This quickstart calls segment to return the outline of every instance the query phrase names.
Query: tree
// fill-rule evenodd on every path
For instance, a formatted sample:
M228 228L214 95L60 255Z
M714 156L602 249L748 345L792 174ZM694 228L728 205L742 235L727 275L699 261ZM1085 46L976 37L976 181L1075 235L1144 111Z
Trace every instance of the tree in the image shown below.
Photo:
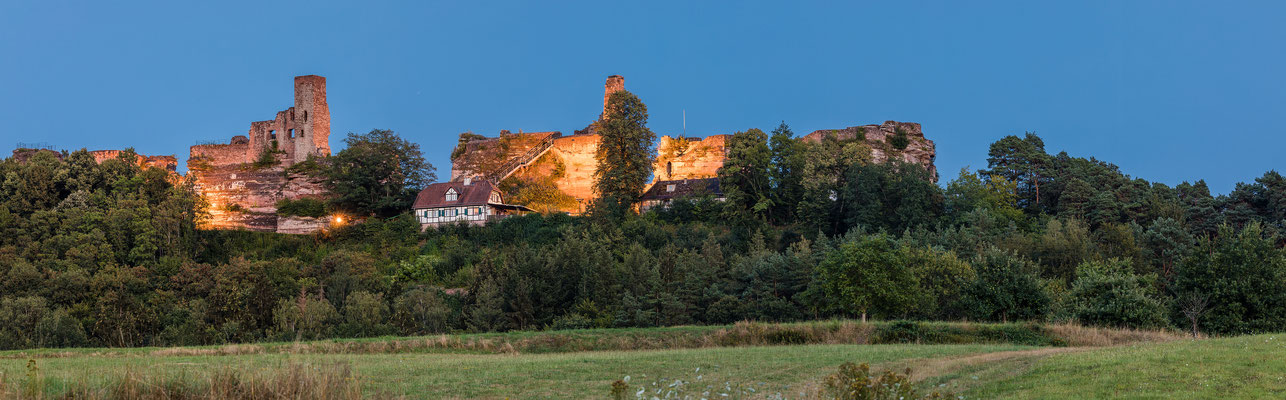
M324 338L330 336L333 327L340 319L340 315L330 303L320 296L309 296L301 291L299 297L293 300L289 299L280 300L274 313L277 336L282 339L292 338L296 341Z
M956 310L949 309L959 300L962 288L975 279L975 272L970 264L956 257L954 253L941 251L926 247L914 247L904 243L903 250L908 258L908 264L917 283L917 299L916 314L927 318L940 319L954 319Z
M988 156L989 175L997 175L1019 184L1019 206L1034 214L1042 206L1041 185L1050 181L1049 167L1051 163L1050 155L1045 151L1043 140L1033 133L1029 132L1022 138L1010 135L990 145Z
M784 121L772 131L769 141L771 154L770 161L770 174L772 207L770 211L770 219L776 224L788 224L794 222L795 211L798 204L803 195L802 176L805 161L802 151L804 147Z
M1134 274L1130 260L1111 259L1106 261L1086 262L1077 267L1077 279L1072 283L1071 293L1074 315L1081 323L1104 326L1138 328L1152 328L1166 326L1165 309L1161 302L1153 284L1156 275L1141 276Z
M451 310L436 292L426 288L416 288L405 292L395 299L393 309L393 321L407 334L440 333L446 331L451 314Z
M1162 278L1167 280L1171 278L1174 268L1185 259L1193 246L1194 240L1191 234L1187 232L1179 222L1170 218L1159 218L1152 223L1144 234L1144 241L1150 254L1150 258L1159 268Z
M1208 312L1200 325L1201 330L1221 334L1245 334L1286 330L1286 293L1282 289L1286 284L1286 256L1276 244L1276 238L1265 234L1258 222L1251 222L1238 231L1227 225L1221 225L1215 238L1203 240L1189 256L1176 269L1172 288L1177 298L1183 299L1192 296L1208 296Z
M389 308L382 295L363 291L352 292L347 298L343 308L344 327L347 332L347 336L363 337L368 336L375 336L390 333L386 323L389 313Z
M647 108L636 95L621 89L610 96L604 116L599 129L600 140L596 152L597 167L594 173L594 189L597 197L590 210L593 214L607 217L618 221L631 211L641 196L647 180L651 172L652 162L655 157L653 146L656 136L646 125L648 119Z
M767 143L768 137L763 131L753 128L747 131L735 133L726 143L727 157L718 172L720 187L724 193L728 207L726 209L735 215L751 215L760 220L764 218L772 204L770 196L770 172L772 153Z
M860 314L865 323L868 313L880 317L902 316L910 311L915 303L917 286L906 256L891 238L883 234L863 236L843 243L818 266L823 289L827 295L836 298L847 311Z
M993 248L986 251L972 262L978 277L962 290L961 306L967 316L976 320L991 321L1028 320L1041 319L1049 312L1050 298L1038 278L1035 265L1018 255Z
M365 134L350 133L344 141L348 147L328 159L329 165L323 170L324 181L332 197L330 201L333 208L349 213L389 217L405 212L421 189L436 179L435 168L423 158L419 145L403 139L390 130L375 129Z
M840 187L836 201L843 211L845 227L850 228L860 226L887 229L893 232L899 232L911 228L927 226L937 221L942 213L943 197L942 190L930 180L927 170L917 164L897 162L888 162L874 165L852 164L845 176L845 185Z

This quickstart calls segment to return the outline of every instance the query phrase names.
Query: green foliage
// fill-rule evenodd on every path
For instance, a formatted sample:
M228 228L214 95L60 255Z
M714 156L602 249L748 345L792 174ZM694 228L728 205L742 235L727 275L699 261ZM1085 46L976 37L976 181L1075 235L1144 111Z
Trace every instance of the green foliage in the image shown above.
M840 188L836 202L846 227L850 229L857 227L868 227L886 229L895 232L924 227L939 221L943 211L943 195L941 189L932 183L927 171L919 165L907 163L883 163L869 165L855 164L846 172L846 184Z
M770 176L772 153L768 145L768 136L760 129L752 129L742 132L737 132L728 139L726 144L727 156L722 167L718 171L720 186L727 200L726 210L730 212L734 219L748 219L763 220L772 205Z
M945 394L934 392L922 396L915 389L910 377L911 369L907 368L903 374L888 370L879 375L871 374L870 367L866 362L859 365L849 362L841 365L837 372L825 378L821 398L839 400L898 400L955 398L953 394Z
M1135 275L1133 265L1127 260L1112 259L1102 262L1087 262L1077 267L1077 277L1072 286L1070 294L1074 302L1074 316L1083 324L1117 327L1144 328L1164 327L1168 325L1165 308L1156 292L1153 275L1143 276Z
M972 261L978 277L963 289L961 297L961 307L966 316L973 320L987 321L1036 320L1043 319L1049 310L1051 300L1038 278L1036 266L1026 259L1011 253L995 249L990 249Z
M901 316L911 311L915 303L917 287L906 256L892 239L884 235L871 235L844 242L818 266L822 286L826 294L838 300L845 313L858 314L865 320L868 313L878 317Z
M1202 331L1223 334L1238 334L1280 331L1286 324L1286 292L1280 289L1286 286L1286 256L1278 245L1276 237L1268 236L1256 221L1239 230L1226 225L1220 227L1216 238L1201 241L1191 255L1177 268L1172 288L1179 297L1198 295L1208 298L1209 309L1198 325Z
M301 294L296 300L284 299L280 300L274 312L275 331L278 338L298 341L329 337L334 326L339 322L340 316L333 306L323 298Z
M331 207L351 214L389 217L405 212L421 189L436 179L435 168L423 158L419 145L401 138L392 131L376 129L364 134L350 133L345 140L346 148L328 159L329 164L324 173L324 182L331 196Z
M448 329L452 311L436 290L420 287L406 291L395 300L393 306L393 322L405 332L416 334L441 333Z
M784 121L772 131L769 143L771 153L770 164L770 177L772 207L770 211L770 222L781 225L793 223L796 210L804 192L803 186L801 182L805 161L803 152L804 146L794 137L794 133Z
M888 142L890 146L897 150L901 151L906 149L910 145L910 140L907 133L903 129L897 128L894 135L888 138Z
M387 323L389 316L389 308L381 295L363 291L358 291L350 293L344 302L343 315L344 323L338 327L344 337L364 337L384 335L392 333L392 328Z
M272 167L277 165L279 161L276 155L284 153L278 149L278 143L276 140L272 140L269 146L265 146L260 152L258 158L249 166L254 169L259 169Z
M1018 206L1033 213L1042 207L1041 188L1043 182L1047 187L1050 180L1049 168L1053 161L1044 149L1044 141L1029 131L1022 139L1016 136L1008 136L990 145L988 156L988 170L983 173L988 176L998 176L1018 184Z
M313 198L301 198L296 200L286 199L279 200L276 204L277 212L278 216L293 216L319 218L327 215L326 205L325 201Z
M655 156L653 146L656 136L646 125L648 119L647 108L637 96L625 90L615 91L609 98L599 130L600 139L595 156L597 164L594 174L594 192L598 196L591 207L592 213L617 222L630 212L641 195L651 171L652 163Z

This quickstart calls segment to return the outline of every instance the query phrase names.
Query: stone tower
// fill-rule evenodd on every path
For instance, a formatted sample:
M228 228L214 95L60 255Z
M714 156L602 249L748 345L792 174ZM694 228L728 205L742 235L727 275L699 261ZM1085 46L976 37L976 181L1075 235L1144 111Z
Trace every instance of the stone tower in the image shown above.
M328 108L326 93L326 78L321 76L309 75L294 77L294 100L296 135L294 142L295 162L302 161L309 153L321 156L330 156L330 150L328 141L330 132L330 116Z
M245 162L254 162L267 149L275 149L284 154L278 157L283 164L290 165L305 160L309 154L329 156L330 117L326 97L326 78L314 75L294 77L294 105L286 110L278 112L273 120L252 122L247 137L248 145L245 151Z
M611 75L606 79L603 104L603 111L599 118L602 119L606 116L607 106L611 95L618 91L624 90L624 78L619 75Z

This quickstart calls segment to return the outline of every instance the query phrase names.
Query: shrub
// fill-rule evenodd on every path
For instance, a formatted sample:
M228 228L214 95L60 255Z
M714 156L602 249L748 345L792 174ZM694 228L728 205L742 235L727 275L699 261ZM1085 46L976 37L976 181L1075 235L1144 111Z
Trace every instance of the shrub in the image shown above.
M283 199L276 203L277 214L281 216L295 216L317 218L323 217L327 214L325 201L313 198L302 198L297 200Z
M935 392L922 396L915 390L910 379L911 369L907 369L902 374L889 370L878 376L871 375L869 364L864 363L857 365L850 362L841 365L836 373L827 377L824 382L824 387L818 397L824 399L847 400L889 400L954 398L954 395Z
M895 134L889 138L889 143L894 149L901 150L905 150L909 145L910 140L906 132L900 128L895 130Z
M45 315L36 325L35 332L39 346L54 348L84 346L88 344L88 339L85 331L81 323L70 315L65 309L59 308Z
M393 311L393 321L406 333L413 334L446 332L452 311L435 290L424 288L416 288L403 293L394 300Z
M574 313L569 313L554 319L549 329L556 330L585 329L595 328L595 322L582 314L573 312Z
M1130 260L1111 259L1105 262L1089 262L1081 264L1077 269L1077 277L1072 286L1071 293L1074 315L1081 323L1104 326L1140 328L1160 327L1166 325L1164 305L1157 298L1153 283L1155 277L1134 275Z
M365 337L382 335L391 333L391 329L386 323L389 311L388 306L384 301L382 295L363 291L355 291L346 298L343 310L344 324L340 326L341 333L345 336Z
M308 339L317 339L330 336L332 327L339 319L339 314L331 304L323 298L306 296L301 296L295 300L285 299L280 301L274 313L275 330L279 339L292 339L296 341Z
M1037 276L1036 266L1026 259L1014 254L993 248L978 257L974 261L977 278L964 289L961 294L960 308L970 319L986 321L1035 320L1043 319L1049 310L1051 300Z

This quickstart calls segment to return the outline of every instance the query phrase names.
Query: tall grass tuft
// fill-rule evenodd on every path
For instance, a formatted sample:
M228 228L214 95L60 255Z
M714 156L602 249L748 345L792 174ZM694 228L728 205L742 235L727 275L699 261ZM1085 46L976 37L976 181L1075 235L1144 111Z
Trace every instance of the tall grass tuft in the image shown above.
M346 364L324 366L290 363L282 368L267 372L253 372L226 366L206 374L188 374L144 373L133 370L128 370L102 384L92 385L82 382L70 383L60 392L49 382L42 382L39 388L26 387L16 390L0 376L0 399L22 399L45 398L99 400L227 400L235 399L268 400L302 399L341 400L395 398L388 395L363 389L360 377Z

